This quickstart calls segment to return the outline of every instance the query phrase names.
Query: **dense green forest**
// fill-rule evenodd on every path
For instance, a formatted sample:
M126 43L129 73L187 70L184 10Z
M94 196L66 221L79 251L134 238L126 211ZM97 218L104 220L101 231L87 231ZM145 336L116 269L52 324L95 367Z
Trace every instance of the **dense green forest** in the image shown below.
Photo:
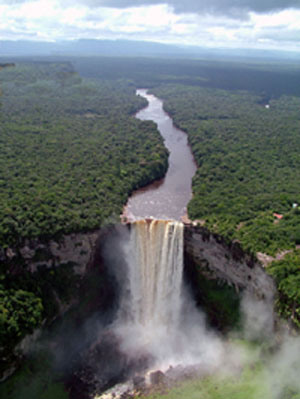
M0 168L1 199L0 204L0 246L17 244L25 237L55 236L57 234L96 228L112 215L119 215L122 207L131 191L163 175L167 166L167 152L163 146L162 140L153 123L149 122L141 122L130 116L145 104L144 100L135 96L135 92L121 82L83 81L68 64L38 64L34 66L24 64L13 68L6 68L0 72L0 83L2 91L0 120L1 126Z
M16 257L11 261L6 255L8 247L18 248L26 238L58 238L65 233L92 230L118 218L131 191L165 175L168 163L168 154L154 123L138 121L133 115L137 110L146 105L146 101L135 95L135 89L120 81L83 80L69 63L20 63L0 71L1 103L0 114L0 256L0 348L9 351L25 334L30 332L46 318L53 317L55 311L51 302L51 289L55 290L61 300L68 299L68 285L73 279L71 264L54 269L41 269L32 274L25 270L21 260Z
M177 85L165 85L154 90L155 94L164 100L164 107L178 126L187 132L192 150L199 168L193 180L193 197L188 207L189 216L231 240L238 240L245 250L255 253L260 252L274 256L284 250L294 250L300 243L300 160L299 156L300 140L299 115L300 97L284 96L271 100L269 104L265 104L263 96L245 91L233 91ZM289 296L289 302L293 304L289 312L281 310L285 315L293 313L293 318L299 323L300 306L299 289L299 255L291 255L294 260L291 264L287 256L282 262L285 266L285 273L278 272L283 264L275 262L269 272L275 275L282 298ZM288 268L292 269L289 281L285 280ZM295 270L295 259L298 259L298 269Z
M0 357L8 359L16 343L47 319L53 318L57 312L53 290L63 302L70 300L77 282L70 263L57 268L41 268L33 274L26 270L21 258L8 259L7 249L20 247L26 238L59 239L65 233L93 230L119 218L122 207L133 190L163 176L167 168L167 151L154 123L137 121L132 115L147 103L135 94L136 87L151 87L154 94L163 99L165 108L180 128L187 132L192 151L199 168L193 180L193 198L188 207L189 216L231 240L239 240L244 249L254 253L261 252L274 256L282 250L290 251L282 260L273 262L268 270L274 277L279 290L278 310L300 326L299 268L300 256L297 247L300 243L300 165L299 150L300 142L299 119L300 99L299 70L297 66L202 61L131 58L81 58L68 57L65 62L50 58L34 61L11 60L17 64L0 70L0 346Z
M111 81L121 80L128 85L140 88L147 88L156 87L162 84L172 83L210 88L217 88L225 90L244 90L261 94L264 101L283 95L300 95L300 67L297 61L285 59L280 60L234 57L229 57L216 56L214 60L204 56L191 59L187 58L149 57L139 57L88 56L83 57L69 56L57 56L37 57L33 58L41 62L56 63L65 60L71 64L81 77ZM31 62L31 58L9 57L2 57L1 61L20 63L20 59Z
M100 76L108 80L122 79L137 87L156 87L162 84L179 84L227 90L245 90L262 94L262 99L267 102L269 98L284 95L300 95L300 69L299 64L285 61L272 62L265 60L258 60L246 61L242 59L225 60L221 57L215 60L201 59L176 59L141 57L137 58L133 57L83 57L79 58L71 57L69 59L82 76L93 78Z

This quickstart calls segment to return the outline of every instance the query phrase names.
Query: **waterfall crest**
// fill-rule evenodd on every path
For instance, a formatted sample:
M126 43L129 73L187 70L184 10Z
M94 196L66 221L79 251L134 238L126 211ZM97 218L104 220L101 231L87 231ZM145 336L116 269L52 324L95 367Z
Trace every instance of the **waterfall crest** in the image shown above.
M139 324L147 328L151 327L153 328L163 326L167 328L174 328L178 323L181 305L181 291L183 267L183 226L182 222L161 220L139 220L132 224L132 227L130 247L134 249L133 254L133 260L129 266L129 289L130 293L129 304L129 316L134 324Z

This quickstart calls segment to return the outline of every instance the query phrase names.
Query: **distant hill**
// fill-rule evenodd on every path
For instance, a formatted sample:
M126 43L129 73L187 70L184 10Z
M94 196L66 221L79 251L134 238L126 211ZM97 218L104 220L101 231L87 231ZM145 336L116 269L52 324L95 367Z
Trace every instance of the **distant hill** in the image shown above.
M97 55L120 56L163 56L161 55L176 56L190 53L190 49L177 46L151 42L120 40L105 40L81 39L79 40L70 41L48 42L18 41L0 41L0 56L18 56L63 55L85 55L92 56Z
M25 56L81 56L136 56L165 57L188 58L217 59L236 58L248 60L251 59L259 59L288 60L295 61L300 60L300 53L269 50L239 49L217 49L193 46L176 45L142 41L120 40L79 39L75 40L52 42L18 41L0 41L0 57Z

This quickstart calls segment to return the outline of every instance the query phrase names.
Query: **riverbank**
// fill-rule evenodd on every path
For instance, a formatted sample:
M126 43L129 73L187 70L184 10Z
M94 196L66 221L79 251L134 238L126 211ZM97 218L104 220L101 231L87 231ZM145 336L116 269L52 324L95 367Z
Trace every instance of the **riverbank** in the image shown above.
M169 153L168 164L168 169L163 179L159 180L148 186L134 192L129 198L123 213L127 220L132 221L149 217L153 217L157 219L167 219L180 220L186 213L186 207L192 196L191 181L196 171L196 167L193 156L189 147L186 134L174 126L173 121L163 109L163 104L161 100L153 95L148 93L147 89L138 89L136 93L144 98L148 101L148 106L137 113L135 117L143 121L148 120L155 122L160 133L164 141L164 144Z

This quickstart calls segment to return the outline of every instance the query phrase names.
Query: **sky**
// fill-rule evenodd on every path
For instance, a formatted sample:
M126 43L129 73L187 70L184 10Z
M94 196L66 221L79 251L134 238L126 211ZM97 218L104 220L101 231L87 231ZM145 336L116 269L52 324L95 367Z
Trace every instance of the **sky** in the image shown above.
M204 47L273 49L284 50L295 50L300 52L300 0L139 0L0 0L0 40L24 40L47 41L72 40L81 38L142 40L183 45L194 45Z

